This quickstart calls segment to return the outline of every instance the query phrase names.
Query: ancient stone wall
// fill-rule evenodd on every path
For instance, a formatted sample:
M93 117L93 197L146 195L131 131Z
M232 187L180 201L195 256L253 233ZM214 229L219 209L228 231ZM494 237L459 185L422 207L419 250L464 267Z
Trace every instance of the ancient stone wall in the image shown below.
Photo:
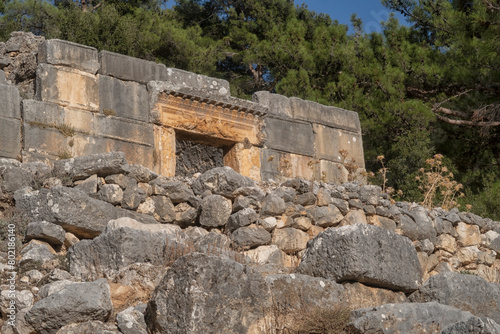
M148 61L96 49L61 40L45 40L29 34L14 33L9 41L0 44L1 62L5 72L0 71L0 157L13 158L23 162L42 161L49 163L62 158L82 156L94 153L122 151L130 163L139 164L165 176L173 176L186 168L179 166L176 157L181 157L192 166L209 164L212 168L220 163L220 157L212 161L206 160L199 150L176 150L176 143L184 142L213 147L213 152L222 152L222 164L256 180L283 179L296 177L339 183L347 181L348 175L340 150L347 152L347 159L363 169L364 165L361 131L357 113L296 98L289 98L267 92L257 92L251 101L231 97L229 83L223 80L195 74ZM29 67L34 70L18 80L16 74Z

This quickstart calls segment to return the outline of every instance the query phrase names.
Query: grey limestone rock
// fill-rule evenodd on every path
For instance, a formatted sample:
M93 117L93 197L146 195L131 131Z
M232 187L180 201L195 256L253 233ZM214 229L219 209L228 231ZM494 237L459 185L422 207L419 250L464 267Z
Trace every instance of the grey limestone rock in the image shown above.
M48 244L34 240L32 240L24 247L20 253L22 258L19 260L19 264L22 265L31 262L42 264L51 260L55 258L54 251Z
M253 208L246 208L235 213L230 216L227 225L227 231L232 232L240 227L247 226L254 223L258 220L259 216Z
M44 220L59 225L69 232L80 238L92 238L98 236L105 227L108 221L122 217L131 217L145 223L155 224L157 223L153 217L141 214L116 207L109 203L92 198L87 195L78 189L57 186L50 189L42 189L38 191L25 191L22 189L15 193L14 197L16 201L16 209L26 213L32 220Z
M311 192L307 192L307 193L297 195L294 201L295 204L298 204L303 206L314 205L316 204L316 200L317 200L316 196Z
M478 276L462 274L454 272L447 272L430 277L418 290L410 296L410 300L414 302L428 302L433 301L452 306L464 311L468 311L479 317L487 317L492 319L497 322L500 322L500 291L497 285L489 283L483 278Z
M224 258L209 256L198 253L192 253L177 260L167 272L155 290L148 304L145 317L150 333L208 333L247 333L251 334L262 333L262 326L266 316L266 310L270 309L272 303L268 287L263 277L253 268Z
M307 209L307 216L312 219L312 222L316 225L323 227L329 227L334 226L342 221L344 217L338 208L335 205L331 204L327 206L318 207L316 206Z
M56 333L59 334L86 334L90 333L95 334L119 334L121 333L115 325L109 323L105 323L101 321L86 321L88 322L70 324L63 327Z
M71 247L68 253L70 261L70 273L76 277L89 280L105 277L112 277L118 273L120 269L134 263L150 263L154 265L162 265L168 260L168 256L177 248L181 248L184 244L182 232L178 226L165 224L142 224L130 218L121 218L109 222L106 228L101 235L92 240L82 240Z
M450 325L443 329L440 334L496 334L500 333L500 326L494 321L488 318L483 319L476 317L472 317L467 320L461 321Z
M351 317L351 322L353 333L360 334L364 333L403 334L413 334L436 333L450 325L468 320L474 316L471 313L460 310L450 306L440 304L436 302L428 303L412 303L390 304L383 305L376 307L358 309L352 312Z
M217 167L204 173L194 181L192 186L193 190L197 195L201 195L206 191L210 191L214 194L218 194L230 198L234 198L233 192L240 187L254 187L255 183L252 179L242 176L229 167Z
M271 235L264 227L256 225L251 225L249 226L244 226L237 229L231 234L231 238L233 242L238 249L245 249L254 248L259 246L268 244L271 240Z
M203 226L214 227L225 226L227 223L232 211L232 206L231 201L222 196L218 195L209 195L203 199L201 203L200 224Z
M160 222L165 223L170 223L174 221L176 217L175 209L173 204L171 200L166 196L154 196L150 197L152 198L155 204L155 211L154 213L158 215L160 219Z
M100 177L105 177L109 175L116 174L128 173L130 168L126 160L123 152L113 152L107 153L97 154L74 158L56 161L54 164L54 171L57 176L67 176L71 177L73 181L86 179L96 173Z
M188 202L191 198L195 196L192 190L185 184L179 181L170 181L163 178L158 178L149 183L154 187L154 194L164 195L168 196L172 202L172 203L176 204L184 202Z
M281 198L274 194L268 194L263 200L262 207L260 213L261 215L266 216L278 216L284 213L286 209L285 201Z
M44 221L38 221L29 223L27 229L25 239L27 240L36 239L40 240L45 241L53 245L63 245L65 238L65 231L61 226Z
M398 235L393 232L374 226L363 224L355 224L334 229L330 228L321 233L309 243L299 268L299 272L308 275L334 279L338 282L355 281L369 285L391 289L397 291L410 292L415 290L421 285L423 272L414 246L408 238Z
M147 334L147 327L144 318L144 314L136 310L132 307L131 307L117 314L116 319L120 332L124 334Z
M41 334L51 334L55 333L62 327L69 324L93 320L106 321L113 309L110 296L110 289L107 280L101 279L96 281L87 283L75 283L64 286L57 293L53 293L35 303L26 316L26 320Z
M123 199L123 191L119 185L115 184L104 184L99 190L97 194L97 198L103 201L107 202L111 204L116 205L121 203Z

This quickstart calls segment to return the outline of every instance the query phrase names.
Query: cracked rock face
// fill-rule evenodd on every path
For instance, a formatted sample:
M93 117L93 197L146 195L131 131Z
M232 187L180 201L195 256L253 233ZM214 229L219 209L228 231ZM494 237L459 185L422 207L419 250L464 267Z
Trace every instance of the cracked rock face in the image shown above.
M309 243L299 268L299 272L312 276L330 278L338 282L351 281L360 282L369 285L391 289L397 291L410 292L415 290L421 285L423 272L415 248L408 238L398 235L393 232L374 226L362 224L356 224L335 229L331 228L320 234Z
M230 260L197 253L192 253L177 260L168 271L156 289L149 303L145 316L149 331L155 333L262 333L261 326L272 303L269 289L263 277L253 268Z

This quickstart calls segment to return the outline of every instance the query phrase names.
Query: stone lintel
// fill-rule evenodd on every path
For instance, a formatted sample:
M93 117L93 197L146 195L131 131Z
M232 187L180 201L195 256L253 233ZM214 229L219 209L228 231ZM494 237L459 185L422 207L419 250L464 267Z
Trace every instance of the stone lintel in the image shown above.
M181 92L170 91L162 93L158 99L155 108L160 114L160 124L194 136L207 138L207 143L217 146L217 139L226 143L249 143L256 146L263 146L264 137L261 131L262 125L262 121L257 110L248 108L245 104L237 104L228 99L214 100L207 97L202 97Z

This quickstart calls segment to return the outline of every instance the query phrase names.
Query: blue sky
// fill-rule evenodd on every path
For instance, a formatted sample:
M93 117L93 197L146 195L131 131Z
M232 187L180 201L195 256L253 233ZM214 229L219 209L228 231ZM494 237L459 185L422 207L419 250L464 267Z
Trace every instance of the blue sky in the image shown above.
M339 21L339 23L349 25L349 32L352 33L353 29L350 23L350 18L352 13L355 13L362 19L365 32L381 32L380 22L388 19L390 12L387 8L382 5L380 0L294 0L296 5L306 4L308 9L315 12L328 14L331 18ZM395 13L401 24L406 23L404 18L400 13Z

